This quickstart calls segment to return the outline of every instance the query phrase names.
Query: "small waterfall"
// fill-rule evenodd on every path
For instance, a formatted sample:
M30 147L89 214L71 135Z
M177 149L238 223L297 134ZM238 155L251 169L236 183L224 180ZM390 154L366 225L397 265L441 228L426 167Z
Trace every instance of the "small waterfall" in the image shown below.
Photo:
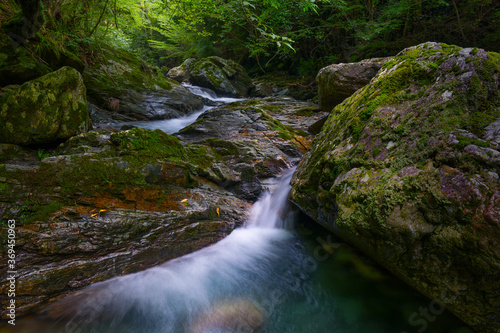
M192 93L212 101L210 105L206 105L200 110L194 113L182 117L170 119L146 121L121 122L116 124L112 124L113 127L120 128L124 125L132 125L140 128L151 129L159 129L168 134L173 134L196 121L199 116L205 112L215 107L215 105L219 105L223 103L229 103L244 100L240 98L218 97L216 93L210 89L186 84L185 87Z
M295 237L290 231L283 229L287 221L287 199L290 188L289 183L294 170L289 170L276 181L280 181L271 192L266 194L254 204L247 226L235 230L228 236L214 245L147 270L95 284L50 306L44 313L52 320L58 320L66 327L76 327L78 332L104 332L108 333L129 332L170 333L235 332L256 332L274 312L275 302L273 293L283 295L294 294L298 290L288 291L289 287L283 280L283 276L291 273L290 267L300 267L305 255L298 249L294 247ZM50 332L61 332L64 330L53 328ZM90 323L88 317L94 318Z
M272 228L286 229L289 230L293 225L293 217L290 212L288 202L288 196L291 189L290 181L293 175L295 168L291 168L283 174L275 189L271 192L267 192L253 205L250 217L247 223L247 227Z
M208 99L215 102L231 103L232 102L244 100L245 99L239 98L225 97L221 97L216 94L216 92L208 88L201 87L188 84L183 84L189 91L195 95L197 95Z
M190 84L183 84L184 87L188 89L191 93L211 100L216 100L218 97L216 93L212 90L207 88L196 86L194 86Z
M305 243L293 232L286 229L290 218L286 207L291 170L282 176L278 185L255 204L246 226L237 229L224 239L214 245L147 270L92 285L47 307L36 317L17 322L14 330L5 332L42 333L243 333L322 332L358 333L416 331L411 326L410 312L429 307L429 300L401 290L393 280L378 282L361 277L354 267L358 267L365 274L371 274L354 253L343 247L338 256L325 249L324 244L330 243L330 237L322 233L312 242ZM442 330L436 324L444 314L428 327L428 333L458 332L458 330ZM354 265L347 264L354 255Z

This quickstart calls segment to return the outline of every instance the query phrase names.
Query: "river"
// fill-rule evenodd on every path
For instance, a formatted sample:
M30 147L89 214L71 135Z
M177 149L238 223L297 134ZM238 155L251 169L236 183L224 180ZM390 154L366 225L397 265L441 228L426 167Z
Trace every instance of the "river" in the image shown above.
M393 332L466 333L471 332L448 313L406 286L347 245L307 219L289 206L288 198L292 168L271 183L270 188L253 206L250 217L244 226L237 229L224 239L214 245L150 269L92 285L45 308L35 315L20 320L15 332L33 332L166 333L264 332L273 333L331 332L354 333ZM173 133L195 120L205 109L193 115L182 119L152 122L134 125L161 129ZM211 95L206 90L198 94Z

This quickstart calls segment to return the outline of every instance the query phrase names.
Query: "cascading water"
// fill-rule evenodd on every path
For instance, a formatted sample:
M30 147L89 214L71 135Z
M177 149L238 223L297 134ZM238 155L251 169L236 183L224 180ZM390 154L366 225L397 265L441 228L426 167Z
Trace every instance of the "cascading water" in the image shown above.
M270 184L271 191L263 195L254 205L245 226L237 229L224 239L214 245L147 270L92 285L47 307L34 316L21 319L12 332L21 333L233 333L253 332L266 333L324 333L420 332L423 327L414 325L421 322L414 315L429 305L428 301L372 267L363 263L364 259L342 244L335 252L329 235L323 230L317 233L307 229L301 233L293 230L294 216L287 202L293 170L287 170L280 180ZM208 107L184 118L146 122L133 122L135 126L173 133L195 121L200 114L212 107ZM450 315L443 314L431 325L425 321L426 333L470 333L466 328L449 325ZM216 97L214 92L200 87L186 86L195 94L216 102L231 102L238 99ZM440 319L444 324L436 325Z
M19 322L15 332L38 333L218 333L252 332L271 333L308 333L339 332L344 333L403 332L418 332L419 327L409 320L413 312L428 306L429 302L388 277L381 281L379 273L370 272L357 255L343 246L335 252L327 247L332 241L324 235L308 240L291 230L291 213L287 205L287 197L290 190L289 183L293 170L289 170L281 178L276 187L255 203L246 225L233 231L229 236L212 246L144 271L95 284L75 294L60 300L44 309L35 320L30 318ZM450 315L443 314L431 325L427 325L426 333L471 333L466 328L449 325ZM353 262L355 269L345 262ZM437 324L440 319L444 324Z
M289 183L293 170L289 170L283 177L273 193L267 193L254 206L247 225L234 231L226 238L212 246L148 270L96 284L49 307L45 312L48 317L59 319L65 330L69 329L73 332L215 332L252 332L265 327L267 322L283 298L293 297L302 287L290 290L283 277L292 278L296 273L293 267L299 267L305 255L294 246L295 238L290 231L282 229L287 219L287 199L290 188ZM54 331L60 328L52 327Z
M222 97L218 97L216 93L209 89L186 84L185 87L192 93L211 101L213 105L206 105L200 110L186 116L172 119L149 121L145 121L123 122L111 125L117 128L120 128L124 125L132 125L140 128L151 129L159 129L168 134L172 134L177 132L181 129L195 122L200 115L220 104L244 100L239 98Z
M276 189L272 192L266 192L261 199L256 202L253 207L247 224L248 227L271 228L287 229L288 231L293 225L293 216L290 212L287 200L291 188L290 183L295 167L286 171L282 177L281 181L277 185Z

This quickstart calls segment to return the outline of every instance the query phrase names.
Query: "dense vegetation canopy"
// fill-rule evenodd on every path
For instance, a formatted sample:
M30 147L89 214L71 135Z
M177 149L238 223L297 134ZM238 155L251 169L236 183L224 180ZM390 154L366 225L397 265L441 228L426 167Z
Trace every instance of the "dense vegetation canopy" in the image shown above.
M49 50L74 52L88 62L99 50L99 43L105 43L131 50L159 66L173 67L186 58L217 55L238 61L253 73L271 72L275 70L288 70L294 74L314 76L319 68L334 62L359 60L365 58L392 55L408 46L427 41L436 41L463 46L475 46L499 52L500 36L500 4L498 0L270 0L0 0L0 23L4 31L17 41L24 43L32 52L42 57Z

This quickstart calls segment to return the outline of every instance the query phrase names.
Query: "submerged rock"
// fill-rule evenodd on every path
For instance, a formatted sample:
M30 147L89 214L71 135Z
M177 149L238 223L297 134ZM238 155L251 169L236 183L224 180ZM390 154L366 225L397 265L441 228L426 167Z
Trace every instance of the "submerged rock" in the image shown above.
M0 90L0 142L23 145L48 143L65 140L72 136L88 131L90 123L86 98L86 90L81 76L75 68L63 67L57 71L50 73L39 78L25 83L20 86L8 86Z
M229 301L215 305L215 306L195 319L188 330L189 333L218 332L234 332L249 333L258 332L265 322L265 315L262 309L249 300L242 299L240 300Z
M350 96L359 89L369 83L372 78L377 74L383 64L389 58L374 58L355 63L343 63L330 65L320 70L316 78L318 85L318 95L320 108L324 111L330 112L334 107Z
M125 51L104 47L101 60L96 64L86 69L83 76L87 91L89 101L101 110L105 110L110 116L118 121L128 120L167 119L174 118L189 114L202 108L203 104L202 98L191 93L181 85L175 81L164 77L159 70L148 65L132 54Z
M190 81L195 85L211 89L222 95L238 97L245 97L249 96L254 86L250 78L242 66L231 60L227 60L216 56L212 56L200 60L193 65L191 72Z
M479 49L465 48L434 43L425 43L402 51L392 60L386 62L372 81L334 109L294 175L291 198L301 209L318 222L370 255L388 269L427 296L442 303L478 332L497 332L500 328L500 186L498 176L500 172L499 149L495 134L500 112L500 55Z

